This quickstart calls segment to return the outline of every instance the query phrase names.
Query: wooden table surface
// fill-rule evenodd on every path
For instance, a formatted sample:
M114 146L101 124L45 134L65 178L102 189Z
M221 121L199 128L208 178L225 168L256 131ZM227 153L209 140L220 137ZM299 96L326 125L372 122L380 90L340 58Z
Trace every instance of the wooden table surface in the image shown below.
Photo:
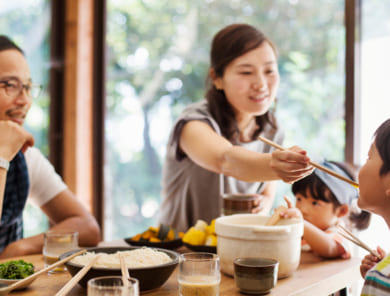
M326 296L352 284L360 278L359 268L361 259L357 258L352 258L348 260L324 260L310 253L302 252L301 261L298 269L289 278L278 280L277 285L268 295L277 295L282 296L295 295ZM27 289L19 291L14 291L9 295L14 296L54 296L71 277L68 272L62 272L53 274L44 274L37 278ZM150 296L178 296L178 291L177 274L178 270L177 268L165 284L161 288L142 294ZM222 274L220 288L220 296L230 296L241 295L235 284L234 279ZM17 258L33 263L37 269L43 268L43 259L42 255L32 255ZM86 290L78 285L70 291L68 295L77 296L86 296ZM180 253L188 251L184 247L178 250Z

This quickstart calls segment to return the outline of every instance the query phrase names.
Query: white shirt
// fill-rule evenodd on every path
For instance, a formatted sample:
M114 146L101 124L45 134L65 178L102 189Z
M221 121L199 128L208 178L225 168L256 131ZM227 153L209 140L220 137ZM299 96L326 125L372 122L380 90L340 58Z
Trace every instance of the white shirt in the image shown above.
M37 206L40 207L49 201L53 198L58 194L68 188L60 176L56 173L54 168L48 160L38 149L34 147L30 147L25 153L25 157L27 165L30 185L29 188L28 198L27 200Z

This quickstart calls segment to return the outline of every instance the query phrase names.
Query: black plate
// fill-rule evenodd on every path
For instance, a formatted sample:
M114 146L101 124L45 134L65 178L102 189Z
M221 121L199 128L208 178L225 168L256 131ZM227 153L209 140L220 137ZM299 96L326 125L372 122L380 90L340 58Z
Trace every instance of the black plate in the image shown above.
M193 251L198 252L216 253L215 254L217 253L217 249L216 246L198 245L192 245L187 243L183 243L187 248Z
M181 247L183 244L182 240L180 238L178 239L167 241L159 242L139 241L135 241L130 238L124 238L125 242L133 246L144 246L157 248L168 249L172 250Z

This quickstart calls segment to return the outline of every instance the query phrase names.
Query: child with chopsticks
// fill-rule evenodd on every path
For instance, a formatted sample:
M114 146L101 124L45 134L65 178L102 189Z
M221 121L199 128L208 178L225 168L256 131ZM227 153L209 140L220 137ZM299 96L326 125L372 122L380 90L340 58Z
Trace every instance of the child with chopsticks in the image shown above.
M293 217L304 219L304 231L302 243L302 249L311 251L323 257L330 258L350 258L349 244L342 236L338 234L338 226L346 223L347 228L352 229L362 230L368 227L371 216L369 212L363 211L357 208L356 201L358 197L358 189L353 186L318 169L316 169L312 174L294 183L292 187L292 191L296 197L296 208L293 207L291 202L285 197L289 208L282 212L281 216L286 218ZM321 164L327 168L347 178L353 180L352 169L341 163L331 162L326 161Z
M390 228L390 133L390 118L379 126L375 133L375 138L370 148L366 162L361 169L359 173L359 189L360 195L358 199L358 205L363 209L382 216ZM370 254L365 256L360 267L361 274L365 280L361 295L390 295L390 255L386 255L384 250L378 247L377 251L382 259L378 259L377 257Z

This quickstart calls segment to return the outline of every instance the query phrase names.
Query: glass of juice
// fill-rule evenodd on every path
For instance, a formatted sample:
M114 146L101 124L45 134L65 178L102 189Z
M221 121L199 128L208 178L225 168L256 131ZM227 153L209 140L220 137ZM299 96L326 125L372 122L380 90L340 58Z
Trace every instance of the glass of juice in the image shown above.
M179 296L194 296L198 295L207 296L219 296L219 286L221 278L220 269L220 261L218 255L210 253L202 253L199 252L195 253L186 253L179 256L179 274L178 278L179 284Z
M67 252L78 248L78 232L68 232L52 231L48 231L44 233L44 243L42 252L43 254L45 267L49 266L59 260L59 256ZM49 271L49 273L57 272L66 270L66 267L63 265Z

